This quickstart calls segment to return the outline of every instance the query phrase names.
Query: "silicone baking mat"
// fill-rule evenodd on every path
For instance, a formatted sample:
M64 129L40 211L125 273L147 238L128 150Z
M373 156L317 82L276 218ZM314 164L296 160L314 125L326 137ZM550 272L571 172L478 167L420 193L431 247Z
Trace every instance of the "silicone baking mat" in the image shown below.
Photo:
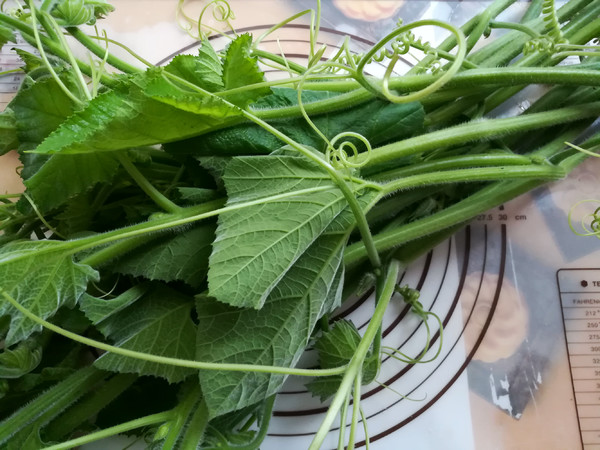
M477 217L469 226L406 269L402 282L419 289L425 307L437 313L444 323L444 344L440 357L431 363L412 366L390 359L385 360L377 382L362 390L372 449L508 450L513 449L600 449L600 239L573 235L566 220L570 210L580 200L600 197L600 160L592 158L562 182L554 183ZM406 22L426 18L437 18L461 25L490 2L468 1L457 2L324 0L320 39L333 54L348 33L357 51L363 50L389 32L401 17ZM154 63L161 63L178 53L195 53L199 43L176 23L176 0L112 0L117 9L108 21L100 23L111 38L126 44ZM274 417L263 449L306 449L326 409L306 392L303 380L290 378L276 402ZM232 22L238 31L259 34L274 24L299 11L315 6L313 1L259 0L230 0L236 19ZM425 341L425 328L400 302L392 304L384 324L384 343L414 356L420 353ZM265 41L265 48L278 53L283 51L290 60L306 57L307 20L299 19ZM373 308L368 295L347 306L338 314L352 320L360 330L364 328ZM2 79L0 101L6 102L17 87L18 78ZM528 4L518 1L503 14L500 19L518 19ZM188 2L185 10L192 18L198 15L203 2ZM536 91L530 89L514 107L525 109ZM4 53L0 58L2 69L14 67L14 56ZM337 432L333 429L324 448L337 447ZM435 44L446 36L432 31L425 38ZM215 36L212 42L218 49L226 45L228 38ZM308 350L303 363L314 361L314 355ZM126 441L113 441L114 448L123 448ZM106 442L84 448L106 449ZM374 64L368 69L375 74L382 68ZM432 347L439 343L439 333L435 333Z

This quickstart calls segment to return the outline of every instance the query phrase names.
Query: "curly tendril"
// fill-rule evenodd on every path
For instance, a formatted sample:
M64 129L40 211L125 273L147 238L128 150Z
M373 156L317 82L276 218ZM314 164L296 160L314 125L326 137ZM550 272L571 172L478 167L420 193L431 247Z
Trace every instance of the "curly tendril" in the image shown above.
M360 134L355 132L343 132L335 136L329 143L326 152L326 158L335 168L359 168L363 166L368 162L372 149L371 145L367 138ZM347 140L342 141L336 149L335 145L337 142L345 138L352 138L357 139L364 144L366 151L366 158L357 163L353 162L348 159L348 154L347 149L351 150L352 156L357 156L359 152L354 142Z
M225 23L234 36L238 36L237 35L231 21L235 19L235 15L229 3L225 0L212 0L202 8L197 20L194 19L185 12L185 6L186 0L179 0L176 12L177 21L184 30L194 39L201 40L208 38L211 33L216 33L229 38L232 37L222 31L204 23L206 13L210 10L213 19L218 23ZM196 35L191 31L196 28Z
M568 56L578 56L585 57L600 56L600 50L597 45L578 45L570 44L561 31L560 24L556 12L554 0L543 0L542 7L542 17L547 30L546 34L535 38L525 44L523 51L525 55L535 52L551 55L555 58L564 58Z
M443 325L440 318L434 313L425 310L422 304L419 300L420 292L405 285L404 287L396 286L395 292L399 293L402 296L405 303L410 306L412 312L423 321L426 329L426 343L421 353L415 359L394 348L388 347L383 348L385 354L395 359L408 364L426 363L435 360L441 352L443 341ZM438 349L432 357L426 360L423 359L430 348L431 338L431 331L428 320L431 315L438 323L440 336Z
M585 204L594 204L599 205L600 201L592 199L585 199L576 203L569 212L568 217L568 224L573 233L579 236L595 236L600 239L600 206L596 207L593 212L583 215L579 224L581 231L577 230L574 224L573 215L576 209Z
M559 41L565 40L561 30L559 21L556 12L554 0L543 0L542 5L542 9L541 13L542 17L547 29L549 30L547 35L554 40L558 42Z
M394 103L402 103L416 101L438 90L448 82L460 68L466 56L467 45L465 37L462 31L451 25L437 20L421 20L398 28L379 41L371 50L362 56L356 67L355 78L362 86L377 96L382 96ZM438 78L428 86L418 91L405 95L397 95L390 93L389 82L395 66L399 59L400 54L394 52L392 47L390 62L380 85L372 79L366 77L364 73L365 66L377 56L381 54L381 50L390 42L398 36L404 35L411 30L424 26L436 26L447 30L456 37L458 46L456 57L448 69ZM401 40L397 46L398 50L404 50ZM432 68L439 72L442 67L436 65ZM431 47L426 47L427 51L432 52Z
M389 44L389 48L383 46L370 57L367 63L376 62L380 63L388 59L392 59L396 56L409 54L411 48L415 48L434 59L419 67L421 72L426 72L437 73L442 67L437 50L428 42L423 42L421 37L417 38L410 30L395 36ZM351 69L356 70L358 65L366 55L365 53L353 53L349 47L350 40L347 35L344 41L335 55L331 58L330 62L336 62ZM327 71L331 73L339 73L340 67L336 66L328 66ZM401 18L398 22L398 26L402 26Z

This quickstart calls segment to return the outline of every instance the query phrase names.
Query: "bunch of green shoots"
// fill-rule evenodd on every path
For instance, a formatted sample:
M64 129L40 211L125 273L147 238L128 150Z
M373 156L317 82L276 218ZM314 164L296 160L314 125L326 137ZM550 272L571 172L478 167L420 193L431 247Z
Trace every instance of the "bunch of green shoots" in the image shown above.
M600 34L600 0L572 0L556 11L551 0L533 0L519 24L495 20L513 1L497 0L460 28L434 19L402 24L364 54L353 54L349 40L328 59L326 47L318 47L320 9L300 12L257 37L226 32L231 41L223 52L211 47L201 17L196 26L202 43L197 54L177 56L164 67L155 67L128 49L147 68L141 69L115 57L109 49L116 44L103 33L87 35L83 27L113 10L104 0L30 0L0 15L0 42L9 46L17 33L39 51L39 56L18 49L25 78L17 96L0 116L0 154L18 148L26 192L0 196L0 398L0 447L8 449L66 449L126 432L143 435L152 449L258 448L267 434L274 398L288 376L307 377L309 391L331 404L309 448L319 449L337 417L351 428L340 427L339 446L353 448L362 414L361 387L377 379L382 354L391 354L408 364L426 362L430 341L416 357L382 345L381 324L390 301L402 301L425 322L429 336L431 314L424 310L414 289L396 286L402 268L454 233L476 215L545 183L565 176L588 155L566 143L594 152L600 142L600 134L579 138L600 115L600 59L593 42ZM261 49L260 42L284 25L308 16L309 57L305 66ZM368 287L374 288L375 308L363 336L346 320L330 321L334 309ZM548 90L518 117L493 118L493 112L530 84L548 84ZM436 47L413 34L423 27L446 29L448 38ZM295 367L307 346L318 350L320 368ZM419 62L404 76L395 76L394 67L403 55L413 55ZM388 65L383 78L368 76L364 70L375 60ZM266 81L261 65L289 72L284 80ZM88 60L78 59L65 36L86 48ZM231 18L226 2L212 5L225 23ZM499 27L512 30L484 45L483 41ZM568 56L579 58L577 64L555 67ZM180 20L190 20L180 9Z

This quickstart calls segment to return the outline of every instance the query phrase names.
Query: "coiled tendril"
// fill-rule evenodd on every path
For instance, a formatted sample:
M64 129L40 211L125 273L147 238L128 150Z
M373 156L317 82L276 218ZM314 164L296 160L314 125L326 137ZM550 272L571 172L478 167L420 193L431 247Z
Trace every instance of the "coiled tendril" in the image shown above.
M562 33L554 5L554 0L544 0L542 6L542 17L548 30L546 35L535 38L525 44L523 51L525 55L537 52L551 55L556 58L563 58L569 56L600 56L600 52L597 45L578 45L570 44Z
M367 138L360 134L355 132L343 132L335 136L328 144L325 155L327 160L337 169L344 168L351 169L363 167L368 162L372 149L371 145ZM366 149L366 158L365 158L359 162L353 162L348 159L348 151L349 149L353 156L358 156L359 152L355 143L349 140L343 140L338 147L334 147L336 143L345 138L351 138L356 139L363 143Z
M573 218L573 215L576 209L585 204L599 204L600 201L592 199L586 199L578 202L572 207L569 213L568 218L569 227L570 227L573 233L579 236L595 236L600 239L600 205L594 211L583 216L580 221L579 226L582 231L576 229Z
M386 36L371 48L372 49L361 57L356 66L354 77L362 86L376 95L385 97L389 101L396 103L404 103L418 100L436 91L449 81L460 68L466 56L467 46L466 40L462 31L451 25L437 20L423 20L401 26ZM439 73L442 67L437 59L437 55L428 43L424 43L414 37L411 30L425 26L434 26L446 29L457 38L457 53L450 67L438 78L428 86L419 91L400 96L390 93L389 82L395 66L398 61L402 51L414 46L427 54L435 56L433 62L424 66L423 70L431 70ZM391 59L380 85L373 80L365 76L364 71L367 64L375 59L380 57L390 42L396 43L389 46L393 50L384 54Z
M366 65L373 62L382 62L388 59L398 58L409 53L412 48L422 51L426 56L430 56L434 59L419 68L420 72L425 72L438 73L443 68L437 52L429 42L423 42L421 37L417 38L411 30L399 34L392 39L389 43L389 47L384 46L374 53L367 57ZM367 54L365 53L354 53L349 50L349 38L347 37L337 53L330 60L348 67L355 69ZM327 72L334 73L338 73L342 68L338 66L328 66ZM400 27L403 25L402 19L398 19L397 26Z
M226 24L229 29L235 34L235 30L231 23L236 17L229 3L225 0L213 0L204 6L196 20L189 16L185 11L185 0L179 0L176 12L177 18L180 25L189 35L195 39L202 40L206 39L211 33L215 33L229 37L220 30L208 25L203 22L206 13L210 10L213 18L216 22ZM195 26L197 33L195 36L192 31Z
M443 325L440 318L434 313L425 310L422 304L419 300L420 292L406 285L401 287L397 286L395 291L403 297L405 303L411 307L411 311L421 319L425 326L427 335L426 338L426 343L422 351L417 357L413 358L401 352L397 349L390 347L383 347L384 354L402 362L410 364L425 363L435 360L441 352L443 341ZM439 326L439 336L440 340L438 348L434 356L426 360L423 359L430 348L431 340L431 330L428 321L429 316L433 317L437 322Z

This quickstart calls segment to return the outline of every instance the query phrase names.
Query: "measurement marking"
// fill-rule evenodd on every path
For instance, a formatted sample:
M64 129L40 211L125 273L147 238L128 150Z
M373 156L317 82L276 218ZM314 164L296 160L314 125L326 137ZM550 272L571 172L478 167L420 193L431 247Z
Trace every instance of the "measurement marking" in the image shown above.
M600 322L600 317L597 319L592 319L593 316L589 316L591 317L585 317L581 319L565 319L565 321L568 320L587 320L588 322L592 322L597 321L595 322Z
M600 291L562 291L559 293L564 294L583 294L587 295L588 294L592 294L597 293L595 294L600 294Z

